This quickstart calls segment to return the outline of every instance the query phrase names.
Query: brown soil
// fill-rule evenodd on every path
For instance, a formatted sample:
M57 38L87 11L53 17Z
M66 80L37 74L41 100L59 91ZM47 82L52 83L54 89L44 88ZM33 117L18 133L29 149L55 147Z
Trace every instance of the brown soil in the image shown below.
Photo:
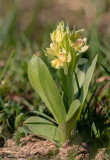
M17 160L37 160L41 159L48 160L48 159L53 160L57 159L66 160L74 160L72 159L79 160L87 160L91 159L89 155L88 148L87 144L83 142L81 145L75 144L74 145L72 141L68 141L60 148L59 148L53 143L47 140L42 139L32 135L30 135L24 138L21 138L20 145L16 147L16 143L11 139L8 140L4 146L0 151L0 160L2 159L5 160L12 160L10 159ZM96 155L95 159L93 160L109 160L106 154L104 153L106 149L104 148L102 149L100 149Z

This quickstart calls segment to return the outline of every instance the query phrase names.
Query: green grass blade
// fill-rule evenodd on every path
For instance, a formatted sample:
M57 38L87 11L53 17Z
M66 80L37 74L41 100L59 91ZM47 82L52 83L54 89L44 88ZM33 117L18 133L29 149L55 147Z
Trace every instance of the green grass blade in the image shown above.
M15 52L16 51L12 51L9 57L5 66L0 75L0 82L2 81L2 77L3 78L6 71L9 65L10 64Z
M15 27L13 29L14 24L16 20L16 15L17 11L16 8L13 8L9 13L3 26L0 31L0 47L3 45L6 40L8 35L10 34L11 36L11 30L13 33L13 31Z
M16 117L15 122L15 128L16 130L19 126L22 120L23 114L24 113L21 113Z
M103 65L101 65L104 69L108 75L110 75L110 71Z

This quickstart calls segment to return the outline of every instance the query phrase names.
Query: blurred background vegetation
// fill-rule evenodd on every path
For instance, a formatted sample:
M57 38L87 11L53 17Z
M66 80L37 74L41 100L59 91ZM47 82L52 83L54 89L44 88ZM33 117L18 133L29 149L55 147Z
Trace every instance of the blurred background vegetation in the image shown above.
M25 114L26 113L33 110L37 110L51 115L40 98L35 93L30 85L27 74L28 63L32 55L35 54L43 59L47 65L54 79L58 84L60 78L56 79L57 71L51 67L48 59L44 56L43 49L49 46L50 40L50 32L55 28L59 21L63 20L69 23L71 30L75 24L77 29L85 28L84 36L88 37L89 49L87 52L83 54L83 57L89 57L89 63L98 52L99 54L98 61L97 65L91 85L86 103L84 108L83 113L80 119L78 127L84 131L84 127L89 129L89 136L99 138L104 135L105 132L110 133L110 65L110 0L67 0L22 0L0 0L0 134L6 138L10 136L15 130L15 126L14 122L16 118L21 112ZM109 139L110 142L110 136Z

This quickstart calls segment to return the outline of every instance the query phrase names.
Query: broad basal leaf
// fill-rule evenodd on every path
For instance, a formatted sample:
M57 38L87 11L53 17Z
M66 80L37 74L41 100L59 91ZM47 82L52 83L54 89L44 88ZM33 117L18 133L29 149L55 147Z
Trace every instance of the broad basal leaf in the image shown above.
M40 137L48 139L53 141L57 141L59 140L58 129L57 131L57 126L56 126L52 123L46 119L36 116L31 116L33 117L30 117L24 121L24 126L25 126L34 134Z
M42 99L55 118L58 123L62 123L64 122L66 117L66 113L64 105L61 97L57 87L50 74L48 69L43 61L38 57L37 57L34 55L31 60L28 67L28 74L30 82L32 86L38 94Z

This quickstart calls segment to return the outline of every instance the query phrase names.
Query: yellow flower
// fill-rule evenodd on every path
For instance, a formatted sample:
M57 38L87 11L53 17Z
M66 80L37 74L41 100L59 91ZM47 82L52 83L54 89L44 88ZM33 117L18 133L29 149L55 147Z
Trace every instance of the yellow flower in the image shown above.
M63 63L61 59L54 59L56 60L52 60L51 63L54 68L58 69L59 67L63 67L64 68L64 72L66 76L68 72L68 70L67 63Z
M52 60L51 63L54 68L58 68L63 66L63 64L61 60L59 59L54 59L56 60Z
M57 44L53 43L51 43L50 46L50 48L46 48L48 54L56 57L60 51L60 49Z
M57 53L60 52L60 48L57 44L53 43L51 43L50 46L50 48L56 51Z
M59 52L58 57L62 62L63 63L65 63L67 61L67 57L66 56L63 52Z
M59 31L57 31L55 36L57 44L58 43L62 41L62 33Z
M57 52L54 50L50 48L46 48L48 54L53 56L57 56Z
M85 52L89 47L87 44L86 46L87 38L83 38L85 39L77 39L76 42L72 42L72 46L74 47L76 52L77 52L77 51L81 53L81 52Z
M89 47L88 45L87 45L83 47L78 51L81 53L86 51Z

